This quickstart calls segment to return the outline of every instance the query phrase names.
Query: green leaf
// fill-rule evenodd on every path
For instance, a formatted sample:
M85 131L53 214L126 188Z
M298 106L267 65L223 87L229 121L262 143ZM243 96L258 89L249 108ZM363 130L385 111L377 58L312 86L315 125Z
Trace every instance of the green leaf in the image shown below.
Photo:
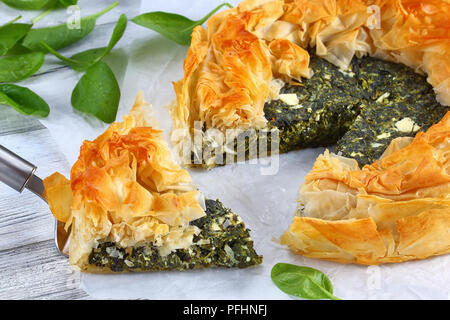
M48 52L42 45L42 42L47 43L52 49L57 50L66 47L80 40L89 34L94 28L96 23L96 19L118 5L117 1L112 4L112 5L98 13L81 19L79 29L72 29L67 26L67 24L63 24L51 27L31 29L22 41L22 45L33 51L39 51Z
M109 42L106 48L105 54L104 55L108 54L122 37L126 29L128 20L126 15L122 13L118 20L112 34Z
M82 71L88 68L89 66L89 60L92 56L92 54L88 52L91 50L89 50L85 51L75 55L74 56L78 55L81 57L78 59L74 59L65 57L60 54L44 42L41 42L42 46L50 53L55 56L63 62L70 66L73 69L77 71ZM100 53L97 53L98 57L103 52L105 48L102 49ZM86 60L83 60L83 54L87 54ZM99 49L90 49L92 50L99 51Z
M26 88L11 84L0 84L0 104L8 105L12 107L20 113L27 115L33 115L43 117L47 117L50 111L50 109L48 105L42 98L32 91Z
M23 47L20 43L18 43L7 52L6 56L9 56L20 55L33 52L27 48Z
M10 49L14 47L15 44L25 36L32 26L31 24L11 23L13 24L7 24L0 27L0 56L5 55Z
M72 93L71 101L72 105L76 110L93 115L105 123L111 123L115 120L120 99L120 89L116 79L112 71L106 63L102 62L98 62L87 69L86 72L79 81Z
M278 263L272 268L271 275L272 280L279 289L290 295L307 299L325 299L340 300L333 295L333 288L331 282L325 274L318 270L312 268L283 263Z
M74 70L79 71L85 70L86 69L91 65L101 60L105 55L105 53L106 47L103 47L99 48L95 48L86 50L79 53L77 53L70 57L71 60L74 61L84 67L80 68L77 69L76 66L71 66Z
M107 47L96 48L87 50L76 54L69 58L63 56L44 43L41 44L51 53L67 64L73 69L77 71L81 71L87 69L87 68L103 59L114 47L117 43L122 37L125 31L127 24L127 18L125 14L122 14L117 22Z
M53 2L53 0L0 0L3 2L7 5L14 8L18 9L27 10L39 10L45 7L51 2Z
M78 1L79 0L59 0L58 3L60 5L64 7L68 7L74 5L76 5Z
M156 12L151 12L142 14L132 19L133 22L144 27L154 30L167 38L181 45L189 45L191 40L191 35L194 28L199 25L202 25L207 19L224 6L233 7L227 3L223 3L216 8L203 18L197 21L190 20L182 15L158 11Z
M70 58L71 60L86 64L88 67L98 62L104 58L115 46L122 37L126 29L128 20L126 15L122 14L119 18L114 29L109 41L108 45L105 47L91 49L78 53L74 55Z
M45 54L41 52L34 52L26 54L8 57L0 58L0 82L16 82L27 78L37 72L41 67L44 61Z
M60 7L68 7L72 5L76 5L79 0L0 0L7 5L14 8L18 9L27 10L39 10L56 6Z

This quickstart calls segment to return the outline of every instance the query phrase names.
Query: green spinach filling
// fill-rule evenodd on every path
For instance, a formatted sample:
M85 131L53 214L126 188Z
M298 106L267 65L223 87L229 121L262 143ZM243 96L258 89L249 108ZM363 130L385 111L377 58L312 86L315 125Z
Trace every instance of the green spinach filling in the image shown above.
M371 163L379 158L392 140L398 137L406 136L413 137L420 131L425 131L433 124L439 122L450 108L441 105L437 102L432 86L428 84L425 77L416 73L407 66L368 57L353 60L352 68L357 76L358 86L362 100L368 101L366 107L362 108L361 113L352 124L349 131L338 141L336 151L347 157L355 158L360 165ZM402 126L400 124L405 122L410 125Z
M294 82L287 84L280 90L280 94L296 94L299 103L295 105L290 105L280 100L273 100L265 104L264 110L265 116L269 123L269 127L279 128L279 145L280 153L308 147L327 146L334 144L344 135L365 105L365 101L359 100L359 94L355 89L357 85L357 81L351 73L344 73L327 61L313 56L309 63L314 75L300 83Z
M441 105L437 102L432 86L428 84L425 77L415 72L407 66L370 57L354 58L348 71L344 71L323 59L311 54L310 66L314 75L309 79L303 79L301 83L294 81L288 83L280 90L280 94L295 94L298 100L295 105L289 104L281 99L267 101L264 107L265 116L268 121L268 130L276 128L279 133L279 149L281 153L303 148L336 145L336 152L344 156L356 159L360 165L371 163L380 157L393 138L404 136L415 136L418 131L425 131L433 124L439 122L450 108ZM212 147L207 142L202 146L211 156L197 162L208 168L220 163L214 160L215 155ZM250 158L249 146L260 139L260 133L256 132L244 139L245 159ZM263 136L267 140L268 154L270 154L271 134ZM237 150L237 140L228 149ZM249 134L245 131L242 135ZM195 155L192 159L194 163Z
M227 208L218 200L206 200L206 216L191 222L201 230L199 234L194 237L192 246L187 249L178 249L165 256L160 255L157 247L150 243L141 244L131 248L123 248L112 242L107 240L99 243L97 247L93 249L89 257L89 264L102 268L108 268L114 272L128 272L172 270L184 270L211 267L233 267L244 268L260 264L263 258L256 253L249 231L245 226L240 217Z

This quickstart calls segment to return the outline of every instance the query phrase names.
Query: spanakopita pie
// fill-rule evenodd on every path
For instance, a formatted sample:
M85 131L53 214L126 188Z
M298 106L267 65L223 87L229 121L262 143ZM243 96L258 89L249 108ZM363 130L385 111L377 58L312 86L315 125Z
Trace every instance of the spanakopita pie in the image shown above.
M170 108L174 124L172 141L185 163L209 168L223 162L224 154L234 154L241 145L246 158L251 157L250 145L263 139L267 153L275 151L285 152L306 147L337 145L337 149L342 155L356 159L360 165L371 163L380 157L392 139L404 136L414 137L419 131L425 131L444 116L450 103L450 4L444 1L432 0L382 0L244 0L237 7L216 14L209 19L206 30L201 26L194 28L191 45L184 63L184 78L174 84L177 98ZM210 128L221 132L220 140L216 139L215 133L209 135ZM190 153L185 151L189 141L193 141Z
M219 200L206 200L193 184L189 173L172 160L170 151L164 139L162 131L156 129L157 125L151 115L151 108L139 94L131 113L120 123L114 123L94 141L85 141L81 148L79 159L72 168L70 181L57 172L44 180L46 199L55 218L64 223L66 228L71 228L69 256L71 265L77 266L83 271L99 273L168 270L184 270L216 266L244 268L260 264L263 258L254 251L252 239L241 218L223 205Z
M399 262L450 253L450 111L442 120L427 131L418 133L414 139L407 137L393 140L381 158L377 161L360 169L355 160L326 152L318 157L311 172L307 175L298 195L299 206L294 219L288 230L282 235L281 242L289 246L294 252L308 257L329 260L344 263L375 264Z

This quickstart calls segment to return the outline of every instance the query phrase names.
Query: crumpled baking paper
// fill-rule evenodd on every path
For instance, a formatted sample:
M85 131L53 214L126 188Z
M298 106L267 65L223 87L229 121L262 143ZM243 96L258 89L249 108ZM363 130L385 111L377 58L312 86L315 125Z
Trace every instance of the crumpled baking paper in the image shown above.
M194 181L206 196L213 199L217 198L242 217L251 232L258 253L265 257L262 265L247 269L210 269L180 272L168 272L101 275L81 274L81 287L94 298L123 299L292 299L273 284L270 277L271 269L278 261L317 268L327 274L333 283L335 296L346 299L450 299L450 255L441 256L424 260L377 266L342 265L335 263L310 259L295 255L275 241L285 231L292 220L296 206L297 191L307 172L311 169L315 159L325 149L319 148L293 152L268 159L261 159L255 164L233 164L207 171L199 170L190 170ZM179 79L183 76L182 63L188 50L146 29L130 23L126 33L108 62L119 76L122 90L122 96L118 119L129 111L139 90L143 90L147 100L153 104L155 115L167 137L171 126L170 118L165 107L175 97L171 82ZM49 130L71 165L75 163L82 140L94 138L105 129L106 125L73 111L70 105L71 90L81 75L66 69L53 74L46 81L30 82L49 103L52 109L51 115L42 122ZM159 10L180 13L193 19L199 19L222 1L197 1L153 0L143 1L139 9L139 1L122 1L121 9L133 14ZM90 37L89 47L94 47L107 41L113 26L107 31L98 31ZM276 174L263 176L262 171L269 166L268 160L278 169ZM90 3L80 1L81 6L89 7ZM238 1L230 1L235 6Z

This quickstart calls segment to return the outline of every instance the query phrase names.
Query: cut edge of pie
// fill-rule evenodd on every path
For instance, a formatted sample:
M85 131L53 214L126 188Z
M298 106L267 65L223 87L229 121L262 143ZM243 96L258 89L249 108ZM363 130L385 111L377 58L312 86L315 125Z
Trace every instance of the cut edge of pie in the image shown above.
M316 54L337 66L345 72L354 56L360 57L367 54L374 57L403 64L421 73L426 73L441 105L450 105L450 62L449 27L446 22L450 13L450 2L434 0L380 1L360 0L356 1L336 0L331 1L287 0L244 0L237 7L217 13L208 20L207 29L197 25L192 34L192 41L184 63L184 78L173 84L177 98L170 106L174 127L171 140L180 157L185 155L186 138L192 140L195 130L194 121L201 121L202 127L218 129L224 132L228 129L262 129L267 127L267 120L264 116L264 102L277 97L282 84L294 80L300 81L311 76L309 65L310 57L306 49L311 47L315 48Z

